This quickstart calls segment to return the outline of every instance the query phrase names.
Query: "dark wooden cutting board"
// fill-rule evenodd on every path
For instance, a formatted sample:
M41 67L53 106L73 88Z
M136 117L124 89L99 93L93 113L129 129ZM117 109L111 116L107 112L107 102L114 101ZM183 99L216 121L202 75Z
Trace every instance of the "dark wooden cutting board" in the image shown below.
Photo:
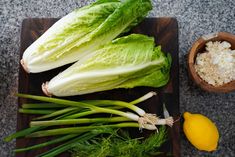
M160 116L162 116L162 102L166 103L166 107L174 119L178 119L179 115L179 78L178 55L178 27L176 19L172 18L146 18L143 22L133 29L130 33L139 33L154 37L157 45L161 45L164 52L170 53L173 59L171 71L171 78L169 82L165 87L157 89L154 88L140 87L132 89L120 89L109 91L101 92L74 97L69 97L66 99L112 99L130 101L135 99L145 94L150 91L158 91L157 95L141 104L140 107L144 108L147 112L156 113ZM23 21L21 33L21 42L20 59L25 49L31 44L51 26L59 19L52 18L34 18L30 19L26 19ZM68 65L60 68L37 74L27 74L20 66L19 73L19 93L26 93L30 94L43 95L41 88L42 83L49 80L63 70L68 67ZM162 150L166 152L160 156L172 155L176 157L180 157L180 122L176 122L172 128L168 128L169 136L169 140L164 144ZM24 147L51 140L51 138L43 138L25 139L16 139L16 148ZM30 121L34 116L22 114L18 113L17 126L17 131L28 127ZM54 146L53 144L52 146L23 153L16 153L16 157L32 157L48 150ZM146 131L139 133L138 129L131 129L130 132L135 136L145 136L150 132ZM19 108L24 103L33 101L20 98L18 102ZM67 156L70 154L66 153L59 156Z

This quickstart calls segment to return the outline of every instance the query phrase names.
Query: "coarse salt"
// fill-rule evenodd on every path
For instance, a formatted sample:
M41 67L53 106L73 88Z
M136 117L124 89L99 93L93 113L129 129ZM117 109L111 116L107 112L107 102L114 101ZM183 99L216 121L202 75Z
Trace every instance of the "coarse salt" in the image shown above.
M214 86L220 86L224 84L232 81L235 80L235 50L231 50L231 44L225 41L222 42L218 41L213 42L209 41L211 42L206 43L206 52L202 53L198 53L196 57L195 66L196 71L200 77L208 83Z

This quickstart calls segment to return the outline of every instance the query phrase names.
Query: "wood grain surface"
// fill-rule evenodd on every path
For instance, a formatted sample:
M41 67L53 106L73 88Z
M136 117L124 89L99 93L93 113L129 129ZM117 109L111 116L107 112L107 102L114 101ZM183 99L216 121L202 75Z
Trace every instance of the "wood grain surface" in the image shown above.
M154 37L157 45L161 45L164 52L170 53L173 59L171 71L171 78L169 82L165 87L156 89L157 88L139 87L131 89L119 89L72 97L67 97L67 99L74 99L78 100L91 99L112 99L128 101L134 100L150 91L157 91L158 94L152 98L140 104L139 106L148 112L155 113L162 117L162 103L164 102L169 112L175 119L179 119L179 78L178 55L178 27L176 19L172 18L146 18L143 22L133 29L130 33L139 33ZM21 40L20 59L25 49L31 44L51 26L59 19L47 18L33 18L31 19L26 19L23 21L21 33ZM66 65L66 66L45 72L36 74L27 74L20 66L19 73L19 93L26 93L30 94L43 95L41 88L41 84L46 81L48 81L70 65ZM178 120L172 128L168 128L169 136L169 140L163 145L162 150L165 153L160 156L172 155L176 157L180 157L180 123ZM43 142L48 141L53 138L36 138L32 139L26 138L16 139L16 148L19 148L29 146ZM28 127L30 121L34 116L22 114L18 113L17 126L17 131ZM34 150L22 153L16 153L16 157L32 157L48 150L56 145L53 145L48 147ZM133 137L140 136L148 136L150 132L146 131L140 133L138 129L129 129ZM33 101L20 98L19 97L18 102L19 108L24 103ZM69 156L69 153L65 153L59 156Z

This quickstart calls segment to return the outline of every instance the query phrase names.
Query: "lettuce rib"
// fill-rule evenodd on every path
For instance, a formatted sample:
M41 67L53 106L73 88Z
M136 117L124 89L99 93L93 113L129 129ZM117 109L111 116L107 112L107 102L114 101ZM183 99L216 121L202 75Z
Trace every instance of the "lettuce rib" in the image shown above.
M161 50L161 46L155 47L154 38L143 35L137 34L133 34L131 35L119 38L110 43L95 51L92 56L77 62L67 69L55 77L44 86L47 92L51 93L52 95L61 96L78 95L114 89L117 88L132 88L138 86L160 87L164 85L168 82L169 78L170 64L170 56L165 55Z
M127 0L123 1L115 0L107 1L109 0L100 0L90 5L76 10L65 16L57 22L50 28L38 39L31 45L26 49L23 55L21 62L24 68L28 72L35 73L45 71L56 68L62 66L66 64L72 63L81 59L88 55L100 47L111 41L122 33L128 30L132 27L137 24L145 17L148 12L152 8L150 0Z

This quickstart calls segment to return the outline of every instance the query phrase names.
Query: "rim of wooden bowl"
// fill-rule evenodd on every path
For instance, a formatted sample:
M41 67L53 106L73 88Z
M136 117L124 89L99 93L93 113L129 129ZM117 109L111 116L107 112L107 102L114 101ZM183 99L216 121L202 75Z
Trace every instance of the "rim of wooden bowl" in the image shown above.
M188 62L187 60L188 65L188 69L189 75L191 78L196 84L197 85L204 90L210 92L222 93L226 93L230 92L235 91L235 80L232 81L228 83L216 87L209 84L207 82L200 78L200 77L197 73L194 67L195 60L197 53L203 53L203 50L205 50L205 44L210 41L227 41L230 43L233 50L235 49L235 35L225 32L217 32L219 33L208 34L210 35L205 35L199 38L193 45L189 52L188 57Z

